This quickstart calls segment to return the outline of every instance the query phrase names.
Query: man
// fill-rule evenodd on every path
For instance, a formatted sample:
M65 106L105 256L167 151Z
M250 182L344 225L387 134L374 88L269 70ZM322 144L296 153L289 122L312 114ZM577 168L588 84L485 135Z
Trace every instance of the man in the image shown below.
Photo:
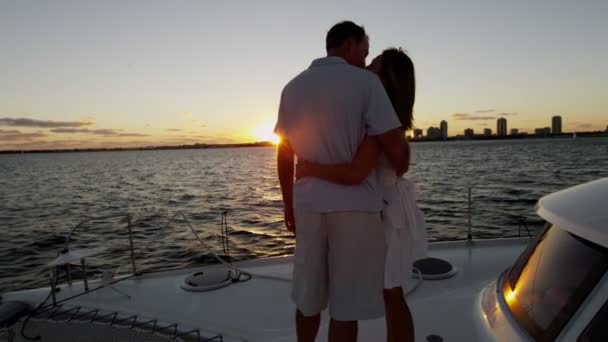
M344 186L313 178L298 179L294 187L294 157L322 164L343 164L351 162L366 135L377 136L384 152L400 175L407 170L408 159L405 139L398 119L378 77L364 68L369 46L368 38L363 28L347 20L330 28L326 38L327 57L315 60L310 67L287 84L282 92L278 119L275 131L282 139L278 149L278 173L282 191L287 229L296 234L292 298L297 306L296 321L298 340L302 342L314 341L319 328L321 312L329 305L330 322L329 341L357 341L357 320L374 319L383 316L384 308L382 295L385 247L384 235L380 214L381 205L380 188L376 173L372 172L362 184L355 186Z

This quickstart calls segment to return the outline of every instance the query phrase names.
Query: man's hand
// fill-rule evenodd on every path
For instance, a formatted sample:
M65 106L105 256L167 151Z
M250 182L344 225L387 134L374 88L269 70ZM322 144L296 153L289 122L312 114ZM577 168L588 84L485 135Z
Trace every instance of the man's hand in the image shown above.
M298 162L296 166L295 176L298 181L301 178L307 177L311 177L312 175L312 164L304 160L298 160Z
M284 210L284 219L287 230L295 234L296 234L296 232L295 217L293 208L289 207L285 207Z

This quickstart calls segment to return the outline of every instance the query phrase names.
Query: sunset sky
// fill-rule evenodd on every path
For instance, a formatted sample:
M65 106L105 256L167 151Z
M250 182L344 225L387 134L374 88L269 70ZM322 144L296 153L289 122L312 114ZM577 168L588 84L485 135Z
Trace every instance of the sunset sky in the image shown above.
M480 131L487 127L495 131L497 117L507 117L508 127L528 131L549 125L552 115L562 115L564 131L604 130L608 124L608 43L608 0L563 1L559 0L493 1L261 1L86 1L0 0L0 150L15 149L166 145L177 144L249 142L270 139L282 86L324 53L324 40L327 29L340 20L350 19L365 26L370 36L371 58L387 46L405 47L414 61L417 75L416 126L425 129L447 119L450 135L460 134L467 127Z

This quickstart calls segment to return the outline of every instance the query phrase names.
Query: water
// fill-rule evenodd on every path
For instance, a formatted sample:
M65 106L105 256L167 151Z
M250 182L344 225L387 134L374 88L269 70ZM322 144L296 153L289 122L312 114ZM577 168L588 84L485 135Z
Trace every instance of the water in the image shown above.
M166 228L167 217L178 211L184 211L208 244L214 245L214 252L223 253L219 238L221 213L227 210L230 229L231 255L240 259L292 254L295 241L284 228L282 220L282 202L275 172L275 150L271 148L228 149L2 155L0 157L0 291L45 285L49 276L45 263L55 257L65 240L64 235L86 216L98 216L129 212L134 216L134 232L138 266L146 270L202 264L212 260L192 237L183 221ZM467 237L467 187L473 184L473 233L478 237L517 236L519 223L522 217L533 231L544 223L534 214L534 205L539 197L565 187L608 176L608 138L586 138L577 140L561 139L501 141L475 141L416 143L412 145L413 161L411 176L419 187L419 205L425 214L431 240L460 239ZM127 230L123 221L117 219L95 222L74 237L74 246L107 246L107 252L89 260L92 273L103 267L129 271Z

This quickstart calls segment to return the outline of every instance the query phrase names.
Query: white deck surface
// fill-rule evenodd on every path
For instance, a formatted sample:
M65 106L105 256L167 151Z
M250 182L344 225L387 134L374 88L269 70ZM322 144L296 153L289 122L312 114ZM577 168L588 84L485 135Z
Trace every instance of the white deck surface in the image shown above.
M294 312L295 308L289 297L292 285L287 281L254 278L248 281L210 292L186 292L178 286L185 276L202 268L147 274L117 283L116 288L129 294L131 300L109 289L98 290L69 301L69 304L134 314L180 324L185 327L196 327L202 330L221 334L230 340L263 341L295 341ZM425 281L407 298L415 320L416 340L424 342L429 334L441 335L445 341L473 341L481 339L480 328L484 326L477 300L482 289L515 261L529 239L502 239L475 241L470 246L465 242L430 243L429 255L450 261L459 271L453 278L445 280ZM280 257L269 259L243 262L238 264L241 269L259 274L276 276L290 279L292 270L291 257ZM369 321L361 322L359 330L359 341L385 341L384 319ZM47 288L4 294L4 300L25 300L37 305L49 293ZM82 290L81 285L74 285L71 289L62 284L62 290L58 295L59 300ZM326 313L317 340L326 342L328 321Z

